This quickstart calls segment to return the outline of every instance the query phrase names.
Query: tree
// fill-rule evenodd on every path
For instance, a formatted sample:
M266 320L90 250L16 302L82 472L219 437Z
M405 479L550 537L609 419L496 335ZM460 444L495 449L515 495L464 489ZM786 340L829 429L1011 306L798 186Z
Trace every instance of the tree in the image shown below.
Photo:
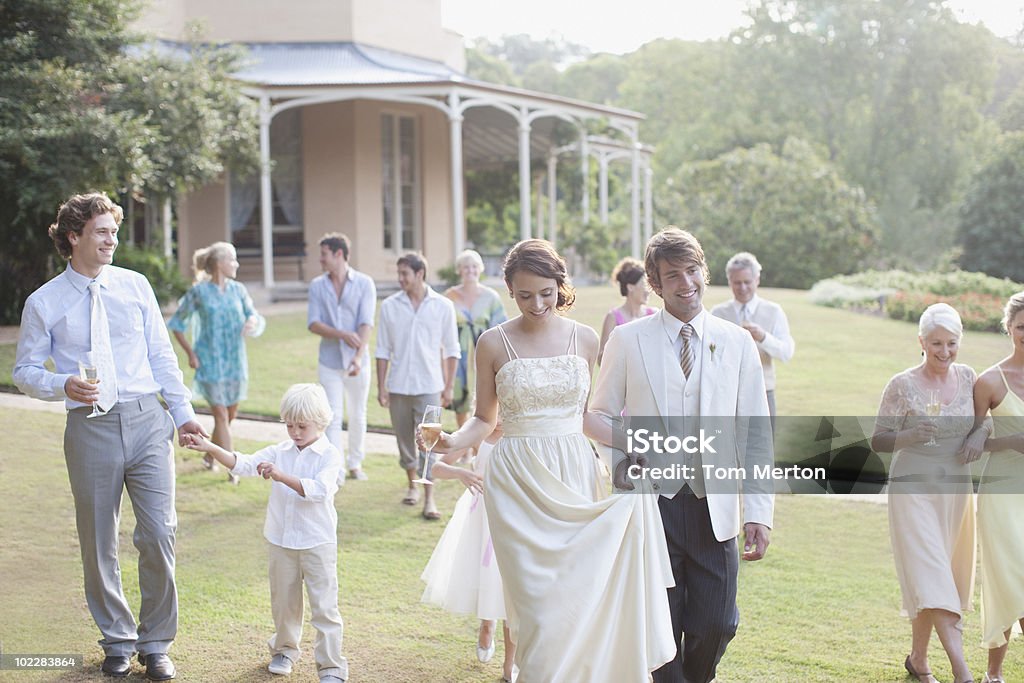
M130 0L8 0L0 4L0 106L0 240L6 246L0 254L0 322L17 323L26 297L56 271L58 260L46 233L60 202L71 194L98 188L116 196L139 194L166 196L193 188L221 173L227 164L256 159L255 119L229 75L235 70L237 55L192 49L189 60L147 53L137 57L141 38L130 33L128 26L136 7Z
M1024 264L1019 257L1024 251L1024 133L1014 132L1003 136L995 154L973 177L959 215L958 241L963 251L958 262L966 270L983 272L996 277L1008 277L1016 281L1024 281Z
M747 81L769 118L799 127L792 132L826 147L829 158L878 205L884 231L882 245L891 261L917 250L915 265L921 266L921 246L931 247L931 261L952 244L955 224L947 207L957 204L971 168L995 127L986 125L981 112L990 97L995 69L992 35L984 28L958 23L945 3L927 0L761 0L750 9L752 25L734 36L743 53L744 70L753 77Z
M855 271L874 245L877 230L874 211L861 189L844 182L836 168L804 141L789 138L778 155L767 145L735 150L713 160L686 164L673 176L677 179L662 193L666 200L659 209L667 220L693 232L703 243L714 282L724 282L724 268L729 257L739 251L752 251L764 265L763 285L804 288L823 278Z

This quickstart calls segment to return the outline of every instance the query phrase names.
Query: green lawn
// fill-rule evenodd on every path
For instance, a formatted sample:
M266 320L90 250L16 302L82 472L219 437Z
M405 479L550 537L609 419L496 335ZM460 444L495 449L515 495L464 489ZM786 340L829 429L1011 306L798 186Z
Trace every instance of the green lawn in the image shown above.
M890 551L885 507L816 496L780 496L772 548L764 561L740 567L741 628L721 667L721 683L780 681L904 681L901 663L909 645L909 624L898 616L899 592ZM404 478L389 455L371 454L365 464L371 480L347 485L337 496L341 550L341 609L346 625L345 649L355 682L392 683L423 681L497 681L501 654L485 666L474 657L475 620L419 604L422 586L418 577L443 527L420 520L417 510L400 505ZM72 504L61 448L62 416L46 413L12 410L0 415L0 427L11 444L33 443L32 449L7 449L0 458L0 536L5 540L0 564L0 638L7 653L85 653L90 667L73 675L0 673L0 680L98 680L99 648L93 644L98 636L84 603ZM178 577L181 623L173 653L183 681L267 681L265 641L272 632L262 526L268 486L261 480L245 479L237 489L201 469L198 458L178 452ZM132 513L126 503L122 520L121 547L123 578L130 602L138 608L136 553L131 543ZM967 656L975 673L984 668L978 613L966 617ZM1008 681L1024 678L1024 649L1015 641L1007 661ZM305 655L291 680L314 681L310 629L306 629ZM940 680L950 680L949 668L934 638L931 664ZM459 492L455 484L439 485L442 510L450 511Z
M741 629L720 669L719 681L905 681L902 662L909 648L910 628L898 615L899 599L884 506L811 496L779 496L772 547L765 561L740 567ZM488 666L475 662L475 620L419 605L421 571L443 527L421 521L415 509L400 505L404 477L389 454L370 454L365 465L371 480L348 485L337 498L341 547L341 610L346 622L345 648L355 682L496 681L500 673L500 652ZM91 668L73 675L0 673L0 680L99 680L97 634L84 602L72 504L62 453L62 416L12 409L0 415L0 428L13 446L0 454L0 538L0 643L6 653L85 653ZM268 680L265 642L272 630L262 527L267 488L263 481L248 478L237 489L200 469L199 458L178 451L178 577L182 624L173 652L183 681ZM873 414L882 388L890 375L920 360L914 325L811 306L800 292L779 290L763 292L786 307L798 345L794 360L779 370L779 405L783 415ZM278 398L286 384L315 379L316 339L305 331L303 314L272 317L265 336L250 343L254 387L245 410L276 415ZM960 359L981 370L1005 354L1007 342L997 334L968 333ZM575 316L594 327L617 298L610 287L582 290ZM138 603L130 505L124 505L121 540L123 579L132 604ZM980 617L972 612L965 620L966 652L973 672L983 672L985 653L980 647ZM1007 680L1024 680L1024 649L1015 641L1007 660ZM932 668L941 681L952 677L936 638L932 638ZM440 508L449 513L459 492L455 484L439 484ZM292 679L314 681L313 666L308 651ZM14 347L0 345L0 360L8 378ZM386 426L386 416L372 400L371 423ZM727 297L725 289L712 288L705 300L710 305ZM261 444L240 443L244 450Z
M760 293L785 307L796 343L796 354L791 362L778 367L777 403L780 415L874 415L883 386L893 374L920 361L916 325L812 305L803 291L762 289ZM316 380L318 338L306 331L304 312L270 316L265 334L249 341L250 377L249 398L241 404L241 412L276 417L281 395L291 383ZM1008 342L1001 334L970 332L965 337L959 359L980 371L1008 353ZM622 301L611 286L580 288L572 317L599 330L605 312ZM372 427L389 428L388 412L376 403L376 381L373 380L367 420ZM9 384L14 360L14 345L0 345L0 383ZM730 297L727 287L710 287L704 299L708 308ZM188 382L192 374L183 355L175 343ZM517 314L511 302L505 301L509 315ZM652 295L651 305L660 305L660 301Z

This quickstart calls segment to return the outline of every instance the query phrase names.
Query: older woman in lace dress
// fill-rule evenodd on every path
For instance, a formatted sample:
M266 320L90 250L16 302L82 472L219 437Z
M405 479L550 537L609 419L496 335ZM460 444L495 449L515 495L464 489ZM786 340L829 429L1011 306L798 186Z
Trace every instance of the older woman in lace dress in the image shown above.
M923 355L923 362L892 377L884 391L871 444L876 451L896 453L891 466L888 496L891 542L902 595L902 612L912 620L912 648L903 665L916 680L935 683L928 662L928 645L932 630L936 631L952 666L955 683L966 683L973 680L964 658L962 639L962 613L971 609L975 560L975 527L973 494L969 464L981 455L985 434L971 434L974 426L973 387L976 377L972 368L955 362L964 330L958 313L947 304L934 304L920 316L919 339Z

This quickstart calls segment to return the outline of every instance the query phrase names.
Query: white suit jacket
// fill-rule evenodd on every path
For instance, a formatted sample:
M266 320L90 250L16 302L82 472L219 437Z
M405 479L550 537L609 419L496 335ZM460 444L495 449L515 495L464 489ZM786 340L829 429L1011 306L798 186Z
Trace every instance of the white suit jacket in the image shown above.
M615 427L621 425L623 411L628 416L666 416L668 408L669 372L681 372L672 344L667 337L662 319L668 312L654 314L615 328L607 343L589 408ZM702 344L700 384L700 419L747 417L765 418L757 423L767 424L768 408L761 365L756 345L747 331L727 321L706 314ZM749 477L744 481L738 481L725 492L713 492L707 496L713 530L717 540L722 541L737 537L741 526L741 488L744 521L772 526L774 500L772 481ZM730 467L752 463L773 464L771 438L753 439L730 439L724 434L714 455L703 454L703 464ZM622 453L597 444L603 457L622 458Z

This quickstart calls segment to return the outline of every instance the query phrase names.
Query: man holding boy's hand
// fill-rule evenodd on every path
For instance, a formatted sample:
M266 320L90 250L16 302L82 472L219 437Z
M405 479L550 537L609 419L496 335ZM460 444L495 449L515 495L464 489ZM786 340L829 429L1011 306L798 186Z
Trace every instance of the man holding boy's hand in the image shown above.
M176 635L178 610L175 576L175 469L171 440L176 426L182 443L191 436L207 434L198 424L153 289L142 274L111 265L123 210L102 193L71 196L61 207L49 233L60 255L69 261L66 270L31 294L24 307L13 380L26 395L45 400L64 400L68 410L64 446L82 556L86 598L91 613L104 638L99 641L105 653L101 671L116 678L129 675L132 655L137 652L149 680L162 681L176 677L175 668L167 653ZM118 557L119 504L127 488L137 522L133 540L139 552L140 615L137 623L122 590ZM51 358L55 372L46 365Z

